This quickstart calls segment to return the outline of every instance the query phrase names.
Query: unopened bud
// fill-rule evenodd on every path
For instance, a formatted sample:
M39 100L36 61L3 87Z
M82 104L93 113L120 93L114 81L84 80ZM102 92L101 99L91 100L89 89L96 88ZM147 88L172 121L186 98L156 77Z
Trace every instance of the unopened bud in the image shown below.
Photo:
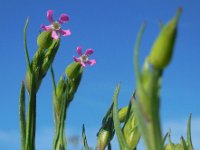
M124 122L127 116L128 108L128 106L121 108L118 113L119 120L120 122Z
M78 62L74 62L70 64L69 64L66 69L66 74L69 79L73 80L77 78L80 74L81 73L82 74L83 69L80 63Z
M98 150L104 150L110 141L111 136L111 132L107 130L103 129L101 129L101 130L98 134L98 145L97 146Z
M52 31L45 31L41 32L38 36L37 40L37 44L39 48L45 49L49 48L53 41L53 37L52 39L51 34Z
M172 144L168 144L165 146L165 150L185 150L182 144L176 144L170 143Z
M138 127L138 123L136 119L136 117L133 113L133 115L131 115L127 122L125 124L123 130L124 135L126 142L130 148L130 149L134 149L137 145L139 141L140 137L140 135Z
M162 27L161 31L156 40L154 43L153 48L152 46L151 52L149 56L149 63L151 63L155 68L159 69L163 69L169 64L172 57L174 45L176 39L177 29L177 25L180 15L182 11L181 7L177 12L175 16L167 25Z
M59 113L60 114L62 110L62 106L63 102L66 98L65 92L66 88L66 80L62 77L61 77L57 85L53 95L54 95L53 97L53 101L55 112L58 116L55 117L59 117Z

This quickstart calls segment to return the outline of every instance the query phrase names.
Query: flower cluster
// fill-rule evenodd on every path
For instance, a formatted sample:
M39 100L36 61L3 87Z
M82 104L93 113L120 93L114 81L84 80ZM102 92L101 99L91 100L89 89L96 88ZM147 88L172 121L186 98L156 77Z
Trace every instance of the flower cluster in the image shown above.
M55 21L53 18L53 10L48 10L47 13L47 18L51 24L46 26L42 24L41 27L44 31L52 31L51 36L53 39L57 39L60 38L60 35L64 36L68 36L71 35L71 31L69 29L65 30L64 30L61 28L62 24L68 22L70 17L66 14L61 14L58 20ZM77 57L73 56L74 61L81 63L82 67L85 67L87 63L88 64L91 66L92 66L97 63L95 59L89 60L89 56L94 53L94 50L90 48L86 49L86 51L83 55L82 51L82 47L80 46L78 46L76 50L79 56L80 57Z

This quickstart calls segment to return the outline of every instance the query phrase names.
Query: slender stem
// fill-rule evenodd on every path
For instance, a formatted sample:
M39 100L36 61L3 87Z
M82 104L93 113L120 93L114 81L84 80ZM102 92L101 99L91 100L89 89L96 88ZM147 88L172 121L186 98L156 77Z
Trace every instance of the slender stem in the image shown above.
M56 122L57 124L55 125L56 129L55 136L54 135L54 140L53 149L56 150L61 150L58 148L62 147L63 149L63 150L65 149L67 144L66 145L65 130L65 125L66 115L66 111L69 105L69 104L66 103L69 101L68 92L69 91L68 88L69 88L67 85L66 90L64 94L67 96L63 96L66 98L61 100L63 101L62 103L61 112L57 122Z
M32 81L31 86L32 84L31 89L31 90L29 97L28 115L27 121L26 134L26 150L35 150L35 136L36 120L36 95L35 88L35 84L34 80L35 82L34 76L35 75L31 74L31 83Z

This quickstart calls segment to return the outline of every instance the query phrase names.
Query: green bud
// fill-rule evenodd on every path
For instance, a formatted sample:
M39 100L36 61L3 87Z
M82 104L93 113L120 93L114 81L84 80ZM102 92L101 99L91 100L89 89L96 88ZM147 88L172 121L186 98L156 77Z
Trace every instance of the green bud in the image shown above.
M121 108L118 113L118 117L120 122L124 122L126 118L128 110L128 106Z
M70 87L69 94L69 100L71 101L73 99L74 95L75 94L77 90L79 85L82 78L82 69L81 69L76 78L72 80L68 80L70 81L68 82Z
M176 144L175 146L175 150L184 150L184 148L182 144Z
M151 52L149 56L149 61L155 68L159 69L163 69L169 64L172 57L174 45L176 38L177 30L177 26L180 15L182 11L181 7L177 12L174 18L166 25L162 27L161 31L156 40L154 43L153 48L152 46Z
M29 94L32 86L32 84L36 84L34 85L36 89L35 88L36 92L37 92L40 86L41 82L41 70L44 57L44 54L40 48L39 47L35 54L32 60L31 65L32 73L29 69L29 68L27 69L26 76L26 86L29 92ZM31 77L33 73L34 75L34 83L31 83Z
M69 79L72 80L76 79L80 74L80 72L81 74L83 69L80 63L78 62L73 62L67 66L66 70L66 74Z
M41 32L38 36L37 40L37 44L39 48L45 49L49 48L53 41L53 38L51 36L52 32L50 31L45 31Z
M57 118L56 118L57 120L61 112L62 108L63 100L67 99L66 98L65 92L66 88L66 79L65 81L64 77L61 77L58 83L54 92L52 93L54 93L53 96L54 112L55 112Z
M60 39L56 40L55 39L44 55L42 66L42 71L41 76L42 74L41 78L43 78L51 65L52 64L54 59L59 47L60 43Z
M123 128L123 131L126 142L130 148L130 149L134 149L137 145L139 141L140 137L140 135L138 127L138 123L135 115L133 113L125 124Z
M152 103L154 103L150 98L150 94L149 92L151 91L151 87L152 83L151 82L152 74L150 66L146 59L144 63L143 69L141 75L141 82L138 86L137 93L139 98L139 102L142 112L144 113L145 119L149 121L152 120L152 116L153 118L151 111L152 113ZM155 82L154 84L156 84Z
M165 146L165 150L175 150L175 144L171 143L172 144L168 144Z
M100 129L102 130L98 133L98 145L97 146L98 150L104 150L110 141L111 137L112 139L110 131L104 129Z
M32 75L30 70L31 69L27 68L26 77L26 87L29 93L31 92L32 81L31 80L31 75Z
M169 145L168 143L165 147L165 150L185 150L182 144L178 144L170 143Z

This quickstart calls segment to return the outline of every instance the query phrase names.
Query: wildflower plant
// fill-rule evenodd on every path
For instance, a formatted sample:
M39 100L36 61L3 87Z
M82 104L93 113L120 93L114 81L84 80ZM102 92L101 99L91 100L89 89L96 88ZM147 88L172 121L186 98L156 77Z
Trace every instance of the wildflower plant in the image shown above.
M187 135L187 139L181 138L181 142L175 145L170 139L171 134L169 131L164 137L162 132L160 120L160 92L162 83L161 81L165 69L172 59L177 34L178 22L182 9L180 8L172 19L165 25L161 25L161 30L152 47L150 53L145 60L142 69L139 68L138 59L138 52L142 37L146 24L143 24L139 33L134 50L134 66L136 77L136 86L134 91L130 98L129 104L119 109L118 106L118 98L121 84L118 84L114 93L111 104L104 116L99 130L97 134L96 150L112 149L111 143L115 134L117 137L120 150L136 150L140 139L143 138L147 150L193 150L191 134L191 114L188 120ZM85 53L82 52L82 47L78 46L76 50L78 57L74 56L71 63L66 67L64 75L61 75L59 80L56 84L55 74L52 65L59 48L61 35L64 36L69 36L72 32L68 29L66 30L62 29L62 24L69 21L69 16L66 14L61 14L59 19L57 21L53 19L53 10L48 10L46 15L51 25L42 25L41 27L43 31L37 36L37 45L38 47L32 59L30 61L26 39L26 32L29 18L27 19L24 30L24 44L27 66L25 82L22 81L20 93L19 109L21 144L21 150L35 150L36 109L36 102L37 93L48 70L50 69L51 71L53 90L53 101L54 127L55 127L53 144L53 150L67 150L67 139L65 133L67 111L76 93L81 82L84 71L87 67L85 66L92 66L96 64L96 59L90 59L90 57L95 51L91 48L86 49ZM87 140L85 125L83 125L82 130L83 148L87 150L91 149ZM28 109L25 108L26 104L26 90L28 93ZM166 144L166 139L168 139L168 143Z

